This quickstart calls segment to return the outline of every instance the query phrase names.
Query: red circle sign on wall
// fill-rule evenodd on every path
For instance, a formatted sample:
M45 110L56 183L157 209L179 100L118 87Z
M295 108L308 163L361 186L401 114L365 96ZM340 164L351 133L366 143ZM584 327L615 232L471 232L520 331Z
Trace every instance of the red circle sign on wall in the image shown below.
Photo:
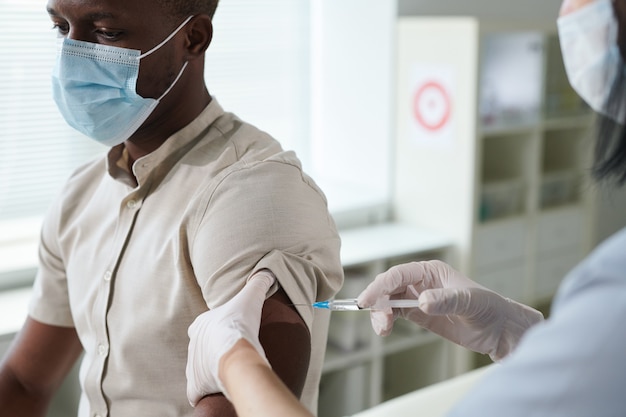
M450 98L446 90L440 83L433 81L428 81L421 85L414 96L413 108L414 117L423 128L430 131L437 131L444 127L450 118L451 110L451 105Z

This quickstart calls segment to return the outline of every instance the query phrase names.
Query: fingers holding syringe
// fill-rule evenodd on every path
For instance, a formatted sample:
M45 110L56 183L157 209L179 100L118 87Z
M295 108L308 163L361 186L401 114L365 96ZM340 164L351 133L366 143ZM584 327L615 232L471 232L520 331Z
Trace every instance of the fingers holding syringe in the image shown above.
M359 305L364 308L369 308L382 301L392 298L417 298L418 294L415 289L415 286L420 286L423 280L423 269L420 263L415 262L413 263L403 264L392 267L387 271L378 275L359 296L357 300ZM411 286L411 291L408 290Z

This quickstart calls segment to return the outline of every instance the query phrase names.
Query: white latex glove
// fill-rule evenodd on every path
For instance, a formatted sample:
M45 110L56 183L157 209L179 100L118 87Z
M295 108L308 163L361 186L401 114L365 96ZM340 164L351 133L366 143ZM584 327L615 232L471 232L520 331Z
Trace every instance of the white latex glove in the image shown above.
M403 308L371 311L372 326L377 334L384 336L390 334L396 318L401 317L411 321L455 343L477 352L489 354L493 361L499 361L513 351L527 329L543 319L543 315L535 309L513 301L483 287L471 280L441 261L429 261L398 265L379 275L358 297L358 304L362 307L371 307L380 299L418 299L420 308Z
M190 338L186 370L187 384L187 396L191 405L195 406L201 398L209 394L221 392L228 396L218 376L220 360L233 346L239 339L246 339L267 362L266 356L258 338L261 319L262 309L268 291L276 279L269 270L261 270L251 277L242 290L233 298L221 306L199 315L189 327L188 334Z

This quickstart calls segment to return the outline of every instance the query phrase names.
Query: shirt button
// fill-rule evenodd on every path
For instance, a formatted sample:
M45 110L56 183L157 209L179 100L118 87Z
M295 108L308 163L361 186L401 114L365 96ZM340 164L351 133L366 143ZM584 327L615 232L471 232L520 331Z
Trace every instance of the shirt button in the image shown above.
M128 209L134 209L138 206L138 202L135 200L129 200L126 205Z
M104 356L107 354L108 350L107 346L104 344L99 344L97 349L100 356Z
M112 272L110 271L106 271L103 277L104 280L106 281L110 281L112 277Z

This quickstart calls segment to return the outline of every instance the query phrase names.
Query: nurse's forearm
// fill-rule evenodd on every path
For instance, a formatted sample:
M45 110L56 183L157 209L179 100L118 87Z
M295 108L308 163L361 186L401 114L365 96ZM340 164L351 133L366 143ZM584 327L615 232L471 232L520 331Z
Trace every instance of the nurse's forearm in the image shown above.
M238 417L314 417L311 413L302 405L271 369L266 364L254 349L247 341L242 339L223 357L220 363L220 377L235 407Z

